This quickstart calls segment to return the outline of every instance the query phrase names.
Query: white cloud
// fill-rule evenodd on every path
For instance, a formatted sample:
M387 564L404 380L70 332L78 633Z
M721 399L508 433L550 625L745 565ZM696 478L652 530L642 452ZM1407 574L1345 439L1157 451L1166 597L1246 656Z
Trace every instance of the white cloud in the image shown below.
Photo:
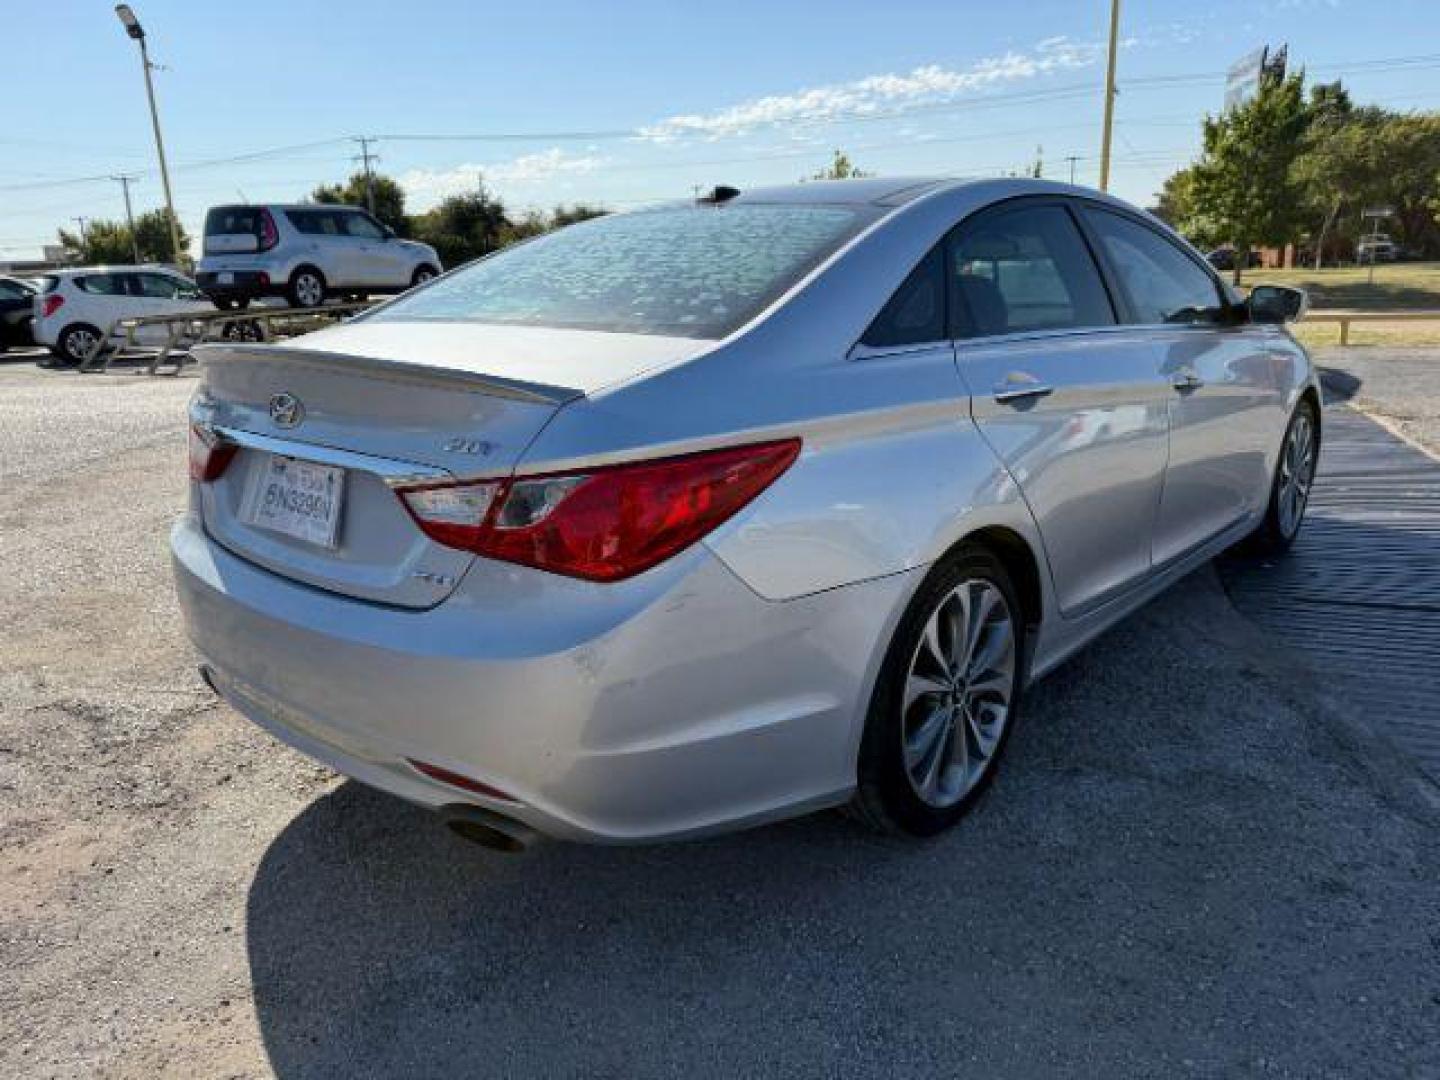
M793 93L760 97L709 113L674 115L639 130L639 137L656 142L669 142L690 136L710 140L741 134L770 124L871 115L948 101L996 86L1025 80L1053 72L1090 66L1103 56L1103 46L1059 36L1042 40L1027 52L1012 51L957 69L934 64L918 67L909 72L872 75L848 82L804 89Z
M398 181L411 199L420 204L431 204L450 195L475 190L478 177L482 176L487 184L521 185L536 183L568 175L584 175L595 171L608 163L608 159L593 154L575 155L556 146L547 150L493 163L463 163L447 169L412 169L399 176Z

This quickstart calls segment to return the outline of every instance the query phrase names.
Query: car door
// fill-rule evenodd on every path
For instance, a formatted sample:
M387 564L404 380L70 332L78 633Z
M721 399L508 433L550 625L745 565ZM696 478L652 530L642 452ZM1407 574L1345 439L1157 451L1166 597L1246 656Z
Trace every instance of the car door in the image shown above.
M1061 612L1074 615L1101 603L1147 575L1151 566L1151 535L1166 463L1169 386L1157 369L1153 349L1144 336L1122 325L1109 288L1071 209L1063 199L1014 199L962 223L950 236L947 256L957 365L971 392L974 421L1020 488L1037 522Z
M92 325L104 333L119 320L136 316L144 312L137 309L130 290L129 275L121 272L102 272L78 275L72 281L75 291L72 295L77 304L61 308L58 321L60 328L71 323L84 323ZM117 329L111 337L114 342L124 341L124 332Z
M389 270L386 235L383 226L362 211L350 210L343 213L343 227L355 253L358 276L353 279L355 284L379 286L392 283L394 272Z
M1268 494L1267 451L1276 426L1275 413L1283 404L1278 375L1270 353L1274 335L1268 328L1246 325L1233 318L1221 283L1203 260L1146 220L1116 209L1087 203L1081 215L1094 234L1096 248L1117 281L1126 320L1145 338L1170 388L1168 406L1170 421L1169 459L1154 532L1153 557L1157 565L1167 563L1221 533L1261 507Z
M27 343L30 339L29 325L32 313L34 293L17 282L0 279L0 343L9 345Z
M365 254L363 242L349 235L345 226L350 211L319 208L292 213L288 215L300 231L305 234L313 257L301 261L313 261L331 287L343 287L362 283L365 270Z

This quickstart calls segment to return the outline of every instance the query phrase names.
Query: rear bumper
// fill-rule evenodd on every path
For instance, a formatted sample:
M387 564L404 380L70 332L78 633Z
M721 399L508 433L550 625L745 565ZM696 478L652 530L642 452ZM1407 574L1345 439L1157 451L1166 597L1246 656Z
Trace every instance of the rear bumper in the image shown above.
M196 274L196 283L204 293L212 299L223 300L245 300L281 296L285 294L285 283L272 280L268 273L260 271L203 271ZM229 281L222 281L222 274L228 277Z
M913 582L907 573L778 604L758 598L701 545L631 582L598 586L479 560L447 602L427 611L405 611L343 598L291 582L234 556L208 538L196 517L187 514L171 535L177 587L189 631L219 690L239 711L298 749L361 781L433 808L469 803L507 815L552 836L604 843L680 838L766 821L845 800L854 786L855 750L877 658ZM512 795L514 802L478 795L428 778L407 762L437 765Z

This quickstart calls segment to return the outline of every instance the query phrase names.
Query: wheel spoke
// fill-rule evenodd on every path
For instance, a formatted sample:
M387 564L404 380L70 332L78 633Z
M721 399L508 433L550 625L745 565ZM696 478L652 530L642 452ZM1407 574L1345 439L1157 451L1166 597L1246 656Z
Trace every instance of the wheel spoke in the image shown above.
M922 674L912 671L907 680L903 705L903 709L908 713L911 707L921 698L927 695L942 694L949 690L948 684Z
M938 750L948 722L949 710L942 706L934 709L920 726L907 738L905 746L907 766L913 770L915 766L928 760Z
M940 720L937 733L933 740L930 750L922 760L923 764L918 779L921 791L932 796L936 794L937 785L947 760L947 744L953 731L953 720L951 711L947 709L938 713Z
M993 639L994 633L987 635L990 619L1000 601L998 592L986 584L982 589L980 602L976 607L976 612L968 632L967 649L964 665L961 670L973 676L977 662L976 653L980 647L982 639L989 637Z
M970 758L971 735L969 730L968 713L962 709L953 714L950 753L949 751L946 772L956 774L958 778L954 794L961 795L968 789L971 771Z
M964 720L969 736L975 747L976 756L983 760L988 758L993 745L982 732L980 724L973 709L967 707L964 711Z
M928 655L934 671L943 674L948 674L949 669L947 659L940 640L940 620L942 616L942 609L937 609L927 621L922 638L921 651Z

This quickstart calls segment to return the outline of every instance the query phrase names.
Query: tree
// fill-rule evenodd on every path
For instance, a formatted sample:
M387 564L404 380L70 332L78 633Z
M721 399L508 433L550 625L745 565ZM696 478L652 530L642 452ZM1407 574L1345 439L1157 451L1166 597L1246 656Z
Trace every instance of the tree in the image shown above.
M373 190L374 216L401 236L409 235L410 223L405 210L405 196L403 188L391 177L378 173L371 173L370 184ZM312 193L311 198L317 203L350 205L368 207L366 174L360 170L342 184L320 185Z
M556 229L606 215L611 212L603 208L583 203L577 203L570 207L557 205L551 213L548 225L548 229Z
M143 213L135 219L135 233L141 261L146 262L174 263L169 211L165 209L156 209ZM190 239L182 224L178 228L182 259L188 250Z
M59 243L76 261L90 265L131 263L135 257L129 226L117 221L99 219L89 222L83 236L62 229L58 230ZM136 219L135 230L140 262L174 263L168 211L157 209L143 213ZM182 226L180 230L182 254L188 246L189 239Z
M435 248L445 266L453 267L490 253L504 244L512 224L501 201L484 188L482 183L477 191L448 197L432 210L414 219L415 235Z
M1238 284L1251 248L1257 245L1282 246L1293 238L1301 218L1302 198L1292 171L1307 124L1307 112L1302 90L1303 74L1263 81L1254 99L1221 115L1204 120L1204 154L1194 167L1191 196L1194 214L1211 221L1236 250L1234 280Z
M1375 155L1383 164L1374 193L1379 205L1393 208L1399 235L1408 246L1431 253L1440 250L1440 231L1435 216L1436 178L1440 173L1440 112L1427 114L1389 115L1375 130Z
M847 154L843 150L836 149L833 153L832 162L828 167L814 174L810 179L821 180L836 180L864 178L873 174L861 170L854 166Z

